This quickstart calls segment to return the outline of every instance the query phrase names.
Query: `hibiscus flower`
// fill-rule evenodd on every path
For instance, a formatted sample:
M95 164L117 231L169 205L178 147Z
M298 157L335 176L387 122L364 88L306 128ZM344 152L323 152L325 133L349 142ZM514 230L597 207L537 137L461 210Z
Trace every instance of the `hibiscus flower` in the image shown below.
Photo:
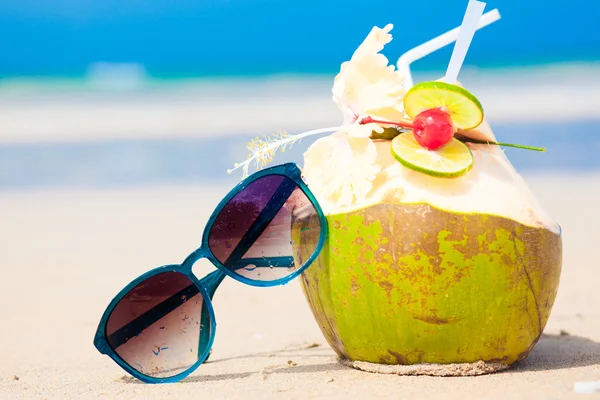
M377 150L373 141L368 138L351 137L340 131L335 134L319 139L313 143L305 153L303 174L310 188L317 196L326 213L329 207L342 208L365 200L372 187L372 182L380 171L380 167L376 164L377 156Z
M375 119L393 121L404 117L403 104L403 97L405 93L403 85L404 77L393 65L388 65L388 59L383 55L379 53L392 39L390 32L393 27L390 23L382 29L374 27L364 41L357 49L350 60L341 65L340 73L336 76L332 90L333 100L342 112L344 119L344 125L355 124L347 133L352 136L363 137L369 137L372 131L382 132L383 128L376 124L361 125L357 123L363 118L369 116Z

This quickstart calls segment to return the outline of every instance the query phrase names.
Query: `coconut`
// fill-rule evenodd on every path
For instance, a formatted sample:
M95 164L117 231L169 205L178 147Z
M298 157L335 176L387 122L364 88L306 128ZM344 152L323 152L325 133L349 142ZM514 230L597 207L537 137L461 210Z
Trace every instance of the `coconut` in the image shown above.
M323 142L330 138L318 139L305 154L304 177L325 211L329 229L327 241L318 258L301 276L302 288L313 314L329 344L342 359L360 362L404 365L425 364L488 363L506 366L526 357L540 337L550 314L558 288L562 259L561 228L544 210L500 148L492 145L468 144L474 156L474 167L462 177L451 179L433 177L405 168L391 156L389 140L375 140L376 160L370 166L377 172L366 195L353 198L352 204L344 204L322 183L332 158L323 154ZM309 256L303 250L315 248L301 244L318 240L310 231L300 229L301 221L294 223L295 256L299 264ZM488 140L496 139L485 123L478 131ZM360 160L351 154L350 160Z
M393 127L408 117L404 111L404 76L379 52L392 40L389 23L382 29L374 27L349 61L343 63L332 87L333 100L344 116L340 127L318 129L291 136L285 134L249 143L250 157L232 169L242 168L246 176L251 162L266 165L277 149L285 149L306 136L335 132L312 143L304 155L303 177L320 204L328 220L328 234L323 248L314 262L300 275L303 292L326 339L344 362L364 370L395 373L444 375L477 374L500 370L527 356L540 337L550 314L558 288L562 259L561 228L544 210L499 146L472 142L497 142L486 120L478 127L457 132L471 149L474 160L471 170L460 176L452 178L434 177L405 167L392 156L390 140L399 132ZM308 218L311 213L295 213L292 228L293 249L296 265L302 265L311 257L319 238Z

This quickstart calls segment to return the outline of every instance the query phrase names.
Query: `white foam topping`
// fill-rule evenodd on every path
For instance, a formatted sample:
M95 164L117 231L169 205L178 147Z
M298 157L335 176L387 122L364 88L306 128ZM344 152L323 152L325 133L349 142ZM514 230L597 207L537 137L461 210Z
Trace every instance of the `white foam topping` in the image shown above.
M332 197L314 190L309 182L321 180L319 176L304 175L325 212L330 215L349 212L381 203L407 204L416 203L425 203L437 208L452 212L488 214L508 218L528 226L544 228L556 233L560 232L559 226L542 208L524 180L514 168L499 146L469 144L474 156L474 167L464 175L457 178L436 178L403 166L392 156L389 141L376 141L377 153L376 165L380 167L380 171L372 182L371 190L364 197L349 204L343 205L333 201ZM314 167L304 172L319 171Z

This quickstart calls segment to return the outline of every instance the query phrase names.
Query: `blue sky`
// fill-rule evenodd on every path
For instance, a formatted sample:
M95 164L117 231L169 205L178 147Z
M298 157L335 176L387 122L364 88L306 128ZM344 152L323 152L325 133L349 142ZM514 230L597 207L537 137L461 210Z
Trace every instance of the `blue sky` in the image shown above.
M307 0L300 2L263 0L0 0L0 76L75 76L84 74L91 62L140 62L154 76L291 72L332 72L347 59L372 27L394 22L394 41L384 52L393 61L405 50L460 24L467 2L434 0L427 2L332 0ZM587 0L578 2L497 0L488 2L487 10L498 7L503 15L502 20L478 33L466 62L480 67L600 59L600 3ZM422 68L436 68L447 63L450 48L419 63Z

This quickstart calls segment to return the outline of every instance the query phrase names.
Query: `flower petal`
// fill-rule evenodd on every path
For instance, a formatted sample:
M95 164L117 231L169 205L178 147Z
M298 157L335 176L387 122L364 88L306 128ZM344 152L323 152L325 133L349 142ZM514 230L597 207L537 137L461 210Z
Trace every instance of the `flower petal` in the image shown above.
M341 66L340 73L336 76L332 90L334 102L338 105L344 116L344 124L353 123L357 116L363 117L369 115L381 119L392 120L404 117L403 106L402 102L405 91L403 87L404 78L399 71L396 71L393 65L389 66L387 57L379 53L392 38L390 32L394 25L389 24L382 29L374 27L365 40L354 53L350 61L344 62Z
M332 135L315 141L304 154L304 165L303 174L307 183L319 201L326 209L330 206L335 208L344 207L364 201L372 186L372 182L381 169L376 163L377 151L375 144L368 138L347 137L342 131Z
M347 135L351 137L358 138L369 138L374 132L379 133L383 133L384 128L374 123L367 124L361 125L358 121L348 127L347 131Z

